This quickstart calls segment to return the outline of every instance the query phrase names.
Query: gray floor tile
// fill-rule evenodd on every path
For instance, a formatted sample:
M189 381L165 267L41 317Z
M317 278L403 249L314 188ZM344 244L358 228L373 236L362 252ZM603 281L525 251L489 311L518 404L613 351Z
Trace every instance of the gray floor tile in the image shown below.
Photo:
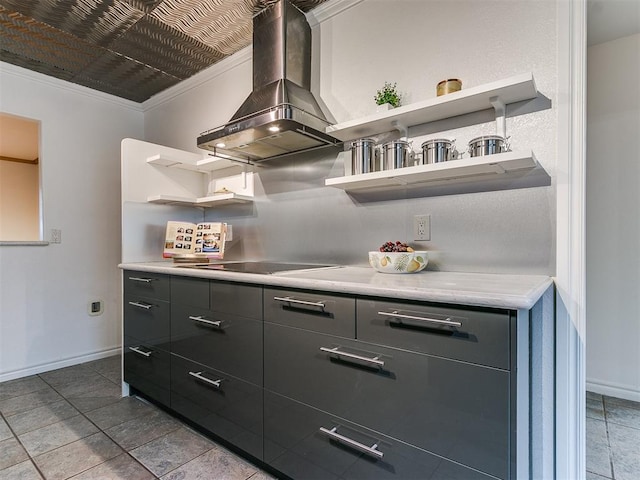
M613 423L633 428L640 429L640 409L633 408L621 403L612 403L610 402L606 404L605 411L606 419L608 423Z
M593 392L587 391L586 394L586 399L588 400L592 399L593 400L598 400L602 401L603 396L600 394L595 393Z
M258 471L247 480L277 480L277 477L270 475L263 471Z
M105 433L109 436L124 449L128 451L151 441L166 434L176 430L181 427L181 423L174 419L169 415L159 410L155 410L148 415L128 421L105 430Z
M162 476L181 466L206 452L214 447L213 443L197 434L185 428L181 428L173 432L163 436L144 445L132 450L130 454L157 476Z
M39 374L39 377L50 385L55 387L77 380L93 375L96 372L82 364L80 364L46 372Z
M32 376L21 378L0 383L0 401L15 397L24 395L47 388L49 386L36 375Z
M586 403L586 416L590 418L601 420L605 421L604 414L604 405L602 399L593 399L587 398Z
M108 385L102 385L99 389L86 391L75 395L66 397L71 404L81 412L85 413L117 402L122 399L122 390L121 385L117 385L113 382Z
M214 448L174 470L161 478L164 480L180 480L184 479L199 480L207 480L211 479L222 480L245 480L257 472L257 468L223 448L216 446Z
M620 405L624 406L628 408L632 408L640 410L640 402L633 401L625 399L607 396L602 396L605 403L605 406L613 404Z
M55 385L54 388L62 395L66 397L72 397L81 396L86 393L110 387L114 385L114 383L98 373L91 370L90 374L81 377L67 382Z
M23 445L31 456L36 456L86 437L98 432L98 428L83 416L79 414L78 415L64 420L18 436Z
M35 457L34 461L47 480L62 480L94 467L102 463L123 453L123 451L103 433L101 432Z
M0 411L5 417L30 410L48 404L61 401L62 397L54 390L51 387L47 386L45 388L34 392L0 401Z
M31 460L27 460L6 469L0 471L0 480L42 480L42 476L38 472Z
M117 355L85 363L85 365L107 378L115 383L121 383L121 359L120 355Z
M127 454L122 454L81 473L73 477L72 480L152 480L157 478L131 457Z
M0 470L7 468L22 462L28 459L28 454L20 444L16 438L12 437L12 438L7 439L0 442L0 452L3 452L0 456Z
M58 422L74 416L78 414L77 410L65 400L60 401L38 407L34 409L7 417L7 421L17 436Z
M11 438L13 438L13 434L4 419L0 418L0 441L5 440Z
M586 474L586 480L603 480L610 479L610 477L606 477L592 473L587 471ZM252 480L254 479L249 479Z
M126 397L112 404L86 413L87 417L93 421L97 426L103 430L120 424L139 417L151 414L156 408L134 397Z
M609 436L612 454L613 468L613 475L616 480L638 480L640 477L640 429L610 423L608 426L609 430Z
M606 425L604 421L587 418L586 421L586 471L607 477L612 478L610 453L607 435Z

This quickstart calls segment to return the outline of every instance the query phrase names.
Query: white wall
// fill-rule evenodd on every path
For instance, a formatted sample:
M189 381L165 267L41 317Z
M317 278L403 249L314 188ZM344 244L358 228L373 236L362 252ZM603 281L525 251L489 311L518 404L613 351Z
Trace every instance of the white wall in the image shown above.
M609 395L640 401L640 254L640 189L640 148L638 141L640 124L640 33L590 47L588 51L587 180L587 324L586 374L588 390Z
M120 259L120 141L126 137L143 137L143 114L139 105L1 62L0 67L0 111L41 121L41 166L45 241L51 228L62 229L62 243L39 247L0 245L0 381L19 377L100 356L121 348L120 273L117 267ZM87 314L87 302L99 299L105 300L104 315L92 317Z
M39 200L39 165L10 161L0 161L0 240L5 241L30 240L40 240Z

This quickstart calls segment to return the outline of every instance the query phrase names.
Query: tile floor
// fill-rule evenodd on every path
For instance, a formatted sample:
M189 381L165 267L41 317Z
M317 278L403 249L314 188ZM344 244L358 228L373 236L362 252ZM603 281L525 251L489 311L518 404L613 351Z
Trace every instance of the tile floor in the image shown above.
M605 479L622 480L640 480L640 403L587 392L586 419L586 458L587 480L601 480Z
M275 480L270 475L196 432L156 407L134 397L120 398L120 357L116 356L19 379L0 384L0 480L30 479L119 480L142 480L159 478L165 480L215 479L220 480ZM640 403L587 392L586 447L587 480L640 480Z
M20 379L0 383L0 480L35 479L60 480L64 479L85 480L143 480L159 478L165 480L213 479L222 480L275 480L270 475L196 432L161 410L135 397L120 398L120 357L116 356Z

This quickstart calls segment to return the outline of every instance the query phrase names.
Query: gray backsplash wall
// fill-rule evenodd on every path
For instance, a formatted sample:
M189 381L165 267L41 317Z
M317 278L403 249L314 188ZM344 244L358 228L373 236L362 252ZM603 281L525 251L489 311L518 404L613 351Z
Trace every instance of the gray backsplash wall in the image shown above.
M427 269L449 271L552 274L555 262L553 241L554 217L550 207L554 204L549 186L421 197L415 197L412 190L352 195L339 189L324 186L324 179L343 169L338 149L328 148L323 150L288 156L256 167L256 198L253 204L205 210L205 219L211 221L225 221L233 225L233 240L227 244L225 259L260 259L343 264L367 264L367 253L389 240L407 241L415 247L429 251L430 263ZM417 214L431 214L431 242L413 242L413 216Z

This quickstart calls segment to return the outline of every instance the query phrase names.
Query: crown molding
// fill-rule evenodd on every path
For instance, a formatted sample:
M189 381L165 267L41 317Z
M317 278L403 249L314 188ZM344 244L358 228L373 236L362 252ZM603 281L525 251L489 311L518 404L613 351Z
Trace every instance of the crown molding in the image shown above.
M331 18L356 5L363 2L365 0L330 0L322 4L310 11L306 13L307 20L312 28Z
M137 112L142 112L141 104L136 102L125 99L64 80L50 76L8 63L0 61L0 73L3 75L10 75L49 86L56 89L65 90L75 94L82 95L93 99L136 111Z

